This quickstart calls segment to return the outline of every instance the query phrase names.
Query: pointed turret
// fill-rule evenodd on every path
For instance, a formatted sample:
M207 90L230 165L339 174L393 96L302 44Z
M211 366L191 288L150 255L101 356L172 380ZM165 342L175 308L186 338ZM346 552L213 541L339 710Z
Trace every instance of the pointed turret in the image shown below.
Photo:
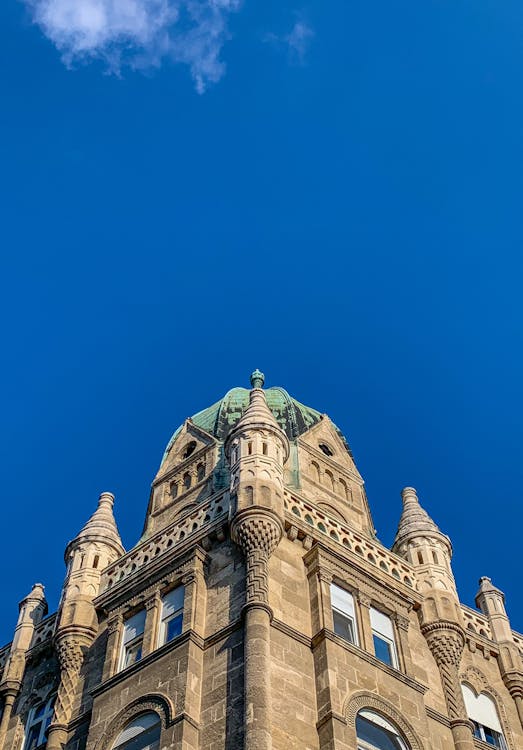
M401 555L406 544L413 538L426 536L436 538L440 540L449 547L450 554L452 549L451 543L449 537L443 534L436 524L420 504L415 488L407 487L402 491L403 505L403 509L395 539L391 550Z
M114 495L109 492L103 492L99 497L97 508L78 534L67 546L65 554L67 563L71 550L84 544L98 542L112 548L117 556L124 554L125 550L122 544L113 513L114 499Z
M35 583L31 591L19 604L19 616L9 654L0 683L0 693L3 697L4 701L2 716L0 723L0 748L3 747L8 724L10 720L14 702L20 690L24 673L27 653L31 645L35 628L47 614L48 608L43 585L39 583Z
M67 737L66 727L70 719L75 698L80 688L80 672L85 656L95 637L98 629L97 615L92 601L99 594L101 571L125 552L120 539L113 513L114 495L104 491L100 496L96 510L78 534L66 547L65 556L67 570L58 613L54 640L61 671L59 688L55 704L55 713L49 729L47 750L63 750Z
M270 686L266 677L270 672L270 621L272 616L268 594L268 560L281 540L284 528L283 484L284 466L289 454L289 439L278 424L267 404L263 389L264 375L257 369L251 376L252 387L248 406L240 419L230 432L225 442L225 452L231 469L231 535L246 555L246 580L244 669L245 691L245 747L260 750L271 750Z
M488 619L493 639L499 646L499 664L503 680L515 702L520 720L523 727L523 665L519 649L514 640L509 620L505 607L505 594L494 585L489 577L483 576L479 581L479 589L475 599L476 605Z
M418 613L421 629L440 671L455 746L457 750L473 750L472 724L468 720L460 685L459 673L465 640L461 609L451 568L452 546L449 537L444 534L420 504L415 488L407 487L402 491L403 509L392 550L415 566L418 590L423 594L423 600Z

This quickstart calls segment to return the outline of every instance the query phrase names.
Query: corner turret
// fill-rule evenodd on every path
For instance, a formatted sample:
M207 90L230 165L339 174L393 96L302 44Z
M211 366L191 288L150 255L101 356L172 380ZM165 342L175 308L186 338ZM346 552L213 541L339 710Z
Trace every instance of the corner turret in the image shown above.
M56 700L54 717L49 729L47 748L51 750L61 750L66 742L67 734L66 729L79 688L80 671L87 651L97 633L97 617L93 602L99 591L102 570L125 552L120 539L113 513L114 495L104 491L99 498L97 509L79 533L66 547L65 556L67 570L58 613L54 640L60 666L60 683Z
M420 504L415 488L407 487L402 491L403 509L392 550L415 566L419 590L424 596L418 613L421 629L439 669L456 750L473 750L472 724L468 719L463 699L459 677L459 673L465 640L462 614L451 565L452 547L449 537L444 534Z
M21 686L24 672L27 652L31 646L35 628L47 613L48 607L44 592L44 586L40 583L35 583L31 591L19 604L19 615L9 654L0 683L0 693L4 699L4 705L0 727L0 749L3 744L13 705Z
M516 704L520 721L523 727L523 665L519 650L513 638L509 620L505 607L505 596L503 592L492 584L492 580L485 576L479 579L479 589L475 599L476 605L488 618L493 638L499 646L500 651L499 660L500 669L503 680Z

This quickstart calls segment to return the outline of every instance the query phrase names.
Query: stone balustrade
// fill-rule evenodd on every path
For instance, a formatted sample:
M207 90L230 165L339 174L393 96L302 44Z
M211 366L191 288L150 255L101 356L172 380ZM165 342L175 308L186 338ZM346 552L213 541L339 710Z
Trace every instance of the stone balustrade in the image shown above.
M225 495L221 495L203 503L186 514L177 519L172 524L135 547L122 557L105 569L102 574L100 591L102 592L112 588L116 584L149 562L195 533L199 533L206 527L214 523L218 518L227 516L228 510L228 505Z
M465 605L461 605L462 612L466 631L482 636L492 641L492 635L488 618Z
M302 499L287 494L284 499L285 508L289 522L292 526L294 520L299 528L298 538L304 538L307 534L307 527L325 536L332 542L336 543L360 556L367 562L411 588L416 589L415 573L413 567L407 562L391 552L379 543L351 529L338 520L317 509L314 505Z

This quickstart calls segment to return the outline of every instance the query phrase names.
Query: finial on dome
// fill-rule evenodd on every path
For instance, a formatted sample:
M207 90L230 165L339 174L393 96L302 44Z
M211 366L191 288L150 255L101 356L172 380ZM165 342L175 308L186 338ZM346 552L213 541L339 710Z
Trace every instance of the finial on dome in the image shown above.
M265 377L263 373L257 368L250 376L250 381L253 388L262 388L265 381Z

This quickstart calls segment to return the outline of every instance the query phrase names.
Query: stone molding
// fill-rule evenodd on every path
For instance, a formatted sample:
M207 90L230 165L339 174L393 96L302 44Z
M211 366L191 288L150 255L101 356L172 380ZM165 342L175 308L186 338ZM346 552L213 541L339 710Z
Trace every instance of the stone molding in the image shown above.
M401 713L389 702L373 693L362 691L352 695L346 700L343 713L349 726L354 727L357 713L362 709L367 708L376 711L392 721L397 727L399 731L405 738L410 746L411 750L425 750L425 746L411 725L406 721Z
M182 584L185 577L189 575L196 575L198 564L205 568L209 559L207 553L193 542L188 549L174 553L171 558L164 561L163 565L145 578L141 577L148 585L140 590L139 584L135 581L132 590L138 592L129 597L127 589L118 593L112 590L105 592L95 600L95 605L110 615L109 623L115 618L141 606L146 607L148 602L155 597L160 588L166 587L175 584Z
M155 711L160 717L163 729L173 724L174 710L171 700L166 696L162 694L147 694L134 700L125 707L115 716L102 736L95 746L95 750L107 750L112 746L118 735L131 720L136 716L147 711Z
M309 552L305 554L303 558L307 573L309 577L315 574L329 576L331 580L336 578L343 583L349 583L351 589L357 596L361 596L382 605L390 614L394 613L406 617L414 603L418 602L419 595L410 590L407 597L403 595L403 590L398 586L396 590L391 590L388 581L382 580L351 564L351 560L340 556L328 548L317 542Z

